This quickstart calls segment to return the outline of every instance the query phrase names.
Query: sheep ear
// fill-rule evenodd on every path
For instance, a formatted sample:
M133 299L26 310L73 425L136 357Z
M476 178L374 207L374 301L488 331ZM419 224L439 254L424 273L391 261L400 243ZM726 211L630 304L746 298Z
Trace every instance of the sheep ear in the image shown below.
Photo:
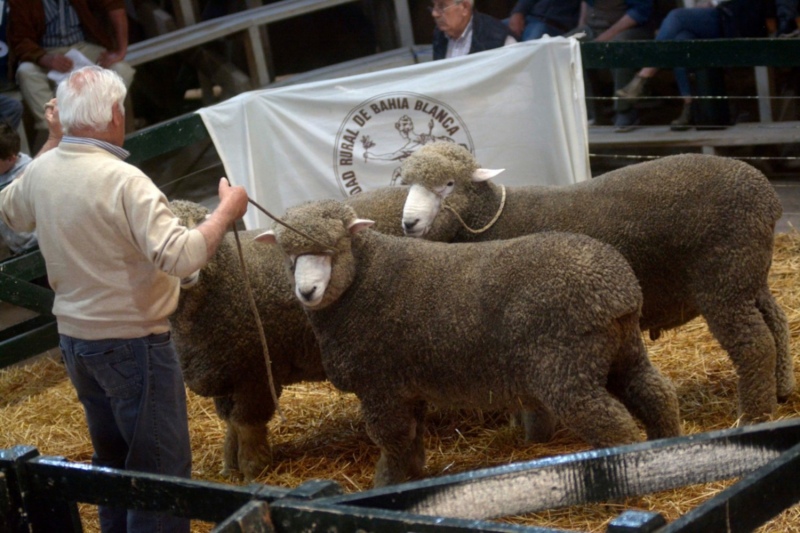
M348 229L351 235L353 235L367 229L375 224L375 222L371 220L367 219L356 219L349 224Z
M472 178L472 182L482 182L492 178L502 173L506 169L489 169L479 168L474 171Z
M254 238L254 241L263 243L268 244L278 244L273 230L269 230L265 232L258 235Z

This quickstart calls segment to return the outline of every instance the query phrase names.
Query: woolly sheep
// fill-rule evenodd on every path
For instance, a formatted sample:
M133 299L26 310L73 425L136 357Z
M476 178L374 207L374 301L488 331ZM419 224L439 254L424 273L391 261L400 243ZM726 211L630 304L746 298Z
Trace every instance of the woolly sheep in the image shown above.
M181 292L179 304L171 319L174 340L186 383L193 392L206 397L213 397L217 414L226 424L223 458L225 475L240 473L248 480L255 478L272 463L267 424L277 410L268 387L266 365L258 330L245 290L234 236L230 233L223 240L213 258ZM282 254L276 249L254 244L251 239L261 231L247 231L240 235L243 254L273 363L273 378L278 396L284 385L304 381L325 380L317 344L310 326L285 277ZM347 201L378 222L376 228L383 232L402 235L401 217L407 189L398 187L362 193ZM177 199L171 203L173 212L190 228L203 221L208 212L202 205Z
M615 248L585 236L550 232L505 241L447 244L390 236L366 229L373 221L358 219L353 208L329 199L290 208L282 219L321 243L330 243L330 251L280 226L257 239L278 244L287 256L295 294L305 308L322 351L322 362L328 379L339 389L357 394L370 438L382 449L374 480L377 487L421 476L424 467L423 426L427 402L446 407L475 407L483 409L528 409L559 418L593 446L608 446L641 440L632 413L643 422L649 439L680 434L677 397L672 385L649 362L638 325L642 295L633 271Z
M671 156L618 169L585 182L563 187L532 186L507 188L502 208L502 188L488 181L486 173L466 149L451 143L435 143L421 148L405 161L400 173L404 184L411 186L402 219L407 235L420 237L432 227L449 241L479 241L510 238L547 230L582 233L615 246L631 264L641 284L644 297L641 326L655 340L661 331L679 326L702 314L710 329L732 360L739 376L739 412L745 422L762 420L775 411L776 399L786 399L795 387L786 316L770 293L767 278L772 256L774 227L782 212L780 201L765 176L752 166L729 158L694 154ZM453 208L475 232L489 225L481 234L468 232L449 208Z

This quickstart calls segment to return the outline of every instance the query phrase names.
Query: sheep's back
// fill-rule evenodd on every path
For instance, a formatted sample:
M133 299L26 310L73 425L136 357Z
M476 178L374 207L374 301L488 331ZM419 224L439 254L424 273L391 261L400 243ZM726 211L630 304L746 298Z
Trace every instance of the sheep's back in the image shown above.
M307 311L321 345L326 374L337 387L351 391L379 379L408 384L425 374L431 395L435 389L449 390L453 383L467 383L470 374L490 366L507 369L532 363L526 354L537 351L543 365L552 352L550 346L575 346L575 357L585 356L579 345L607 332L618 333L619 321L631 315L638 318L642 298L638 283L629 265L613 247L582 235L543 233L510 240L481 243L442 244L411 239L386 237L370 232L362 239L354 239L354 253L358 267L355 281L336 303L320 311Z

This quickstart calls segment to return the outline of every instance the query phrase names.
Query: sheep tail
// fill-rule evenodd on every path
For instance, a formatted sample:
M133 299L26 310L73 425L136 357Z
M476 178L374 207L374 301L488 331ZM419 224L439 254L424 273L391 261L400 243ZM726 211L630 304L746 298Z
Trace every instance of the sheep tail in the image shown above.
M233 229L242 272L250 305L254 315L263 349L267 371L269 387L276 410L282 422L286 422L286 418L280 407L278 398L274 384L271 361L263 325L253 293L245 263L242 249L237 229L234 224Z

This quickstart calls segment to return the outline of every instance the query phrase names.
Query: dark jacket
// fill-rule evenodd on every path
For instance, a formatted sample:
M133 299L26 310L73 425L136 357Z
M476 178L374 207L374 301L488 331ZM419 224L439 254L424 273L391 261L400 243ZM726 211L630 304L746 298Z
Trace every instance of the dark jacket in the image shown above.
M491 16L473 11L472 26L472 41L470 47L469 54L475 53L502 47L510 33L508 26ZM434 29L433 44L433 60L445 59L448 43L447 37L438 27Z
M720 16L721 33L723 38L751 38L767 36L766 17L766 3L762 0L725 0L716 6Z
M45 31L45 21L44 8L41 0L9 0L9 10L8 43L14 60L36 63L46 52L39 44ZM118 9L125 9L125 0L69 0L79 19L87 41L93 42L109 50L116 49L108 21L98 18L98 14L102 14Z

